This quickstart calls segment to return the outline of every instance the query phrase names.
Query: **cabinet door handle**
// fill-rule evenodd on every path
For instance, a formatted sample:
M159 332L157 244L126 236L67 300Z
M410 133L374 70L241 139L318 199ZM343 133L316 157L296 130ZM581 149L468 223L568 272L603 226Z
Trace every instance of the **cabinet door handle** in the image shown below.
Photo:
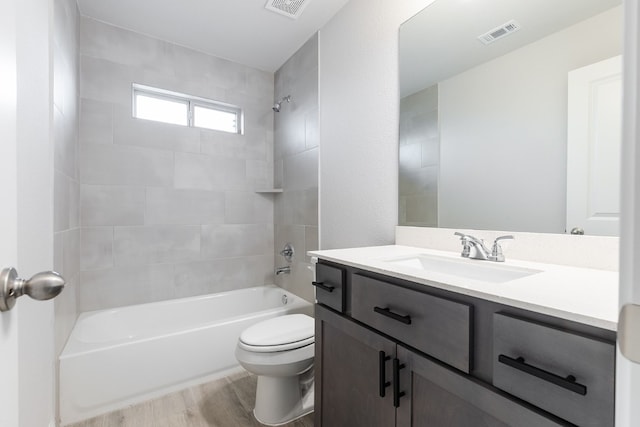
M400 370L405 368L405 364L400 364L399 358L394 358L393 361L393 404L396 409L400 406L400 398L405 396L405 392L400 390Z
M392 312L389 307L383 308L376 306L374 308L374 312L385 316L402 323L409 325L411 324L411 317L408 315L402 315Z
M562 377L531 365L525 363L525 359L521 357L514 359L502 354L498 358L499 362L516 369L568 390L583 396L587 394L587 387L576 382L576 378L572 375L566 377Z
M333 292L336 286L326 285L322 282L319 282L313 281L312 284L314 286L329 292Z
M385 398L385 391L386 387L390 386L392 384L386 380L386 362L392 358L386 355L384 351L379 351L379 393L380 397Z

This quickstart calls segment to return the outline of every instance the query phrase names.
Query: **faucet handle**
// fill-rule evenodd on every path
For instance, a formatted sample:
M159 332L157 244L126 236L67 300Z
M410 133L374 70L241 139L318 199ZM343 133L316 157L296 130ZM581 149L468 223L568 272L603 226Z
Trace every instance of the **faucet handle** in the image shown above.
M505 258L503 254L502 248L500 245L499 241L504 240L513 240L516 238L512 235L504 235L506 236L501 236L495 239L492 248L491 254L488 258L492 261L500 262L504 262Z
M280 255L284 257L287 262L291 262L292 259L294 255L294 250L293 246L289 243L286 243L283 249L283 250L280 251Z
M453 234L460 237L461 244L463 245L463 249L461 255L463 257L468 258L470 254L471 249L469 236L460 232L456 232Z
M455 232L454 235L459 236L460 240L463 245L468 245L470 241L471 242L478 242L479 240L472 236L459 232Z

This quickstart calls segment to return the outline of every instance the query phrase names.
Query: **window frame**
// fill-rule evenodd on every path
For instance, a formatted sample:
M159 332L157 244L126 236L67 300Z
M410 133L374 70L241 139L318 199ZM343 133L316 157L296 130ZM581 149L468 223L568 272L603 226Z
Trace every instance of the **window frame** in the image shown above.
M151 119L140 118L136 116L137 112L137 95L141 95L167 101L183 103L187 106L187 127L210 130L240 135L244 134L244 113L242 108L238 106L209 99L166 90L136 83L132 83L132 117L138 119L156 121ZM221 129L215 129L195 126L195 108L196 106L201 108L235 114L236 118L236 130L232 131ZM161 123L171 124L181 126L183 125L157 120Z

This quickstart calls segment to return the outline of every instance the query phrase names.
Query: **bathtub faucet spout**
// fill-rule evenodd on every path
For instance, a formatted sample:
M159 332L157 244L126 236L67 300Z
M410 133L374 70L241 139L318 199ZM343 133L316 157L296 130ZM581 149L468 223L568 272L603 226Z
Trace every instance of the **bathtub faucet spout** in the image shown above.
M276 268L275 273L277 275L286 274L290 274L290 266L284 266L286 267L282 267Z

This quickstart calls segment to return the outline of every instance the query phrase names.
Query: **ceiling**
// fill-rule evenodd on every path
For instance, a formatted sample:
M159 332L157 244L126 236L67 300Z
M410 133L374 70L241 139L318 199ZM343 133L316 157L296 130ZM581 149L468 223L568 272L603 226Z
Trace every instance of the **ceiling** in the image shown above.
M267 0L108 0L77 0L81 14L116 26L144 34L266 71L274 72L304 44L311 36L322 28L349 0L306 0L305 8L296 20L264 9Z

